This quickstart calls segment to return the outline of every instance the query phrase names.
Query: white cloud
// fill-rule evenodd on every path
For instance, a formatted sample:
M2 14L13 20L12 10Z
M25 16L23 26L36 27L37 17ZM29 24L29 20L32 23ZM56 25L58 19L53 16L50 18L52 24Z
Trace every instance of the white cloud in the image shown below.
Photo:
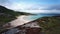
M9 4L6 6L7 8L19 11L22 10L41 10L49 7L46 7L48 6L36 4L32 4L20 3L13 3L11 4L9 6Z
M54 10L56 9L52 10L54 9L50 10L48 9L50 9L52 5L45 5L33 4L29 4L19 3L21 4L17 3L13 3L11 6L7 6L8 8L19 11L31 13L60 13L60 10ZM45 9L46 9L46 10L45 11Z
M60 10L22 10L23 12L34 13L56 13L54 14L59 13L60 13Z
M12 5L11 3L9 7L8 4L6 7L10 9L17 10L24 10L29 8L33 6L35 4L30 4L18 3L12 3Z
M0 4L8 8L13 10L22 11L22 12L29 12L29 13L60 13L60 10L55 10L56 9L55 7L56 7L56 5L41 5L41 4L34 4L33 3L31 4L31 3L22 3L20 2L21 3L13 2L12 4L11 3L6 3L6 4ZM53 9L52 7L55 6L55 7L54 7L55 9ZM51 11L50 9L52 9Z

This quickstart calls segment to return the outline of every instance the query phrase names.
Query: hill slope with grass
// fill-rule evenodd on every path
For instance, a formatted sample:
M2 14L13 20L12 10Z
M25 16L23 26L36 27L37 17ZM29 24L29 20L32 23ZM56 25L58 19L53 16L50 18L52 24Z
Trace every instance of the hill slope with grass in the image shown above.
M2 6L0 6L0 25L1 27L3 23L4 24L17 18L16 17L16 16L25 15L32 15L30 13L20 12L8 9L6 7Z
M42 32L43 30L45 34L60 34L60 16L53 16L49 17L43 17L36 20L36 21L40 23L38 23L42 28Z
M15 19L17 19L18 16L23 15L31 15L33 14L23 12L19 12L17 11L11 10L3 6L0 6L0 33L6 31L6 29L1 26Z

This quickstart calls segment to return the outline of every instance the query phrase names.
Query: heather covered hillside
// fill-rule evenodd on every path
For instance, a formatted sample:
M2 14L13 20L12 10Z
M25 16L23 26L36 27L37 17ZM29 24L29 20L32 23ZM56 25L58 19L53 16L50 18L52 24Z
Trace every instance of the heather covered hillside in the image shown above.
M51 17L44 17L37 19L37 22L39 22L39 24L42 28L42 31L46 34L60 34L60 16L53 16Z

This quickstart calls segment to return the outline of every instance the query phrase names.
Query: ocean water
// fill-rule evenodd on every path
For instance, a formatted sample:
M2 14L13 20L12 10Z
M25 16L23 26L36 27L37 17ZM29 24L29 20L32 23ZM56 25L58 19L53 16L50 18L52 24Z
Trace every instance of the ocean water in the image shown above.
M28 17L28 20L35 20L42 17L51 16L56 16L54 15L43 15L37 14L39 15L32 15Z

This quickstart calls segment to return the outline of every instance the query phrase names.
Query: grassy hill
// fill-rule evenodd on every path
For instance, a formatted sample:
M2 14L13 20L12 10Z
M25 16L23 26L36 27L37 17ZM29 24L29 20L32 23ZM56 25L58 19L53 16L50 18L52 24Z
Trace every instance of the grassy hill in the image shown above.
M42 28L42 32L43 30L45 34L60 34L60 16L53 16L49 17L43 17L36 20L36 21L40 23L38 23Z
M0 6L0 33L1 34L1 32L8 31L6 29L1 26L3 25L17 18L16 17L16 16L25 15L31 15L33 14L22 12L20 12L8 9L6 7L2 6Z
M20 12L8 9L6 7L2 6L0 6L0 25L1 27L3 23L4 24L12 20L16 19L16 16L25 15L32 15L30 13Z

